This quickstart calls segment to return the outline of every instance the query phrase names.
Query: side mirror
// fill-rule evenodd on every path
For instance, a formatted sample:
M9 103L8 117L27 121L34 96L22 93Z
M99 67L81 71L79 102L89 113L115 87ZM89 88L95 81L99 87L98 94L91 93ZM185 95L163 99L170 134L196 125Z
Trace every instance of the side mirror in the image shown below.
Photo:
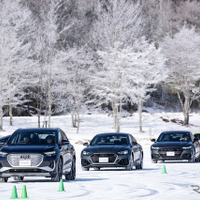
M83 143L83 146L89 146L89 144L90 143L87 142Z
M152 140L150 141L155 143L156 141L156 139L150 139Z
M133 146L139 144L137 142L133 142L132 145Z
M69 143L69 141L67 140L62 140L62 145L68 145Z

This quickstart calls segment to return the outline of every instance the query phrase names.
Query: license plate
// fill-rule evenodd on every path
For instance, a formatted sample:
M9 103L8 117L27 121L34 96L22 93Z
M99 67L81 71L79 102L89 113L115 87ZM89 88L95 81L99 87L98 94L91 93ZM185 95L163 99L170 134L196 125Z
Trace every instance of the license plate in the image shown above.
M99 157L99 164L100 162L103 163L108 162L108 157Z
M175 152L167 152L166 155L169 156L175 156Z
M27 159L23 160L19 160L19 166L31 166L31 160L30 159Z

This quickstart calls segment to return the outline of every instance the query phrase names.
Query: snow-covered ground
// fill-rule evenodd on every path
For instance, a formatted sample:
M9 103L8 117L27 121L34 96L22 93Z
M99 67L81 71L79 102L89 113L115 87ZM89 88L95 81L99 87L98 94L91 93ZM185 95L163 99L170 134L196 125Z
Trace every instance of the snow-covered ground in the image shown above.
M76 129L71 127L71 119L69 115L66 116L52 117L52 127L59 127L65 131L72 144L75 146L77 158L77 177L75 181L64 181L65 192L58 192L59 184L51 181L42 177L37 177L25 178L25 180L17 182L10 178L8 183L0 183L0 200L10 199L11 197L13 186L16 185L19 199L20 198L23 186L26 185L27 192L29 200L53 200L57 199L62 200L70 199L79 200L101 200L105 199L114 200L130 199L161 200L170 199L174 200L191 199L193 200L200 199L200 193L193 190L200 188L200 163L175 162L159 163L155 164L151 162L150 155L150 138L157 138L161 131L170 130L189 130L194 133L200 131L200 114L194 112L190 116L190 121L191 125L187 127L171 122L164 122L161 117L169 120L174 119L183 120L182 113L175 113L154 112L150 113L143 113L143 133L138 133L138 116L136 112L133 116L123 116L121 123L121 132L129 132L134 136L143 147L144 151L144 169L128 171L120 169L103 169L99 171L91 170L87 172L81 170L80 159L80 151L83 149L82 142L91 140L94 135L101 132L113 132L113 117L101 114L84 115L79 134L76 133ZM18 128L31 127L37 127L37 117L14 117L14 126L9 127L9 118L4 118L4 132L0 132L0 136L8 135ZM163 165L166 165L167 174L162 174Z

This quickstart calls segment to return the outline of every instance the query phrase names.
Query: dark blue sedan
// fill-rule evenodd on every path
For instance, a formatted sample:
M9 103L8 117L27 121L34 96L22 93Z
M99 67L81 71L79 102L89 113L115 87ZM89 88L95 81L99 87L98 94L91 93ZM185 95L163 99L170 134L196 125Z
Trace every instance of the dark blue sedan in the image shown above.
M157 161L178 160L186 160L191 162L198 161L200 160L200 144L198 143L198 139L195 139L192 133L188 131L165 131L160 134L157 140L153 139L151 140L155 143L151 145L151 157L152 161L156 163Z
M126 133L100 133L102 134L97 134L92 140L90 144L86 143L83 144L87 147L82 150L81 155L81 163L83 171L87 171L91 168L98 169L108 167L122 167L128 170L132 170L134 166L137 169L142 169L143 167L143 150L141 145L137 143L136 139L130 134Z

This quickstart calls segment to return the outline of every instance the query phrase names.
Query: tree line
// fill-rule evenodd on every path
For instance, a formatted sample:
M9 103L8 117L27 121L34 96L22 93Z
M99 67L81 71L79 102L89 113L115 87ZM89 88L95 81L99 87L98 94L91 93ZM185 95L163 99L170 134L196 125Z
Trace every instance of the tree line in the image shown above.
M142 109L144 104L157 89L157 85L161 84L177 94L184 116L184 124L189 125L189 114L191 105L194 100L199 100L200 60L200 44L199 21L200 3L196 1L151 0L147 1L141 0L103 0L99 1L89 0L85 1L79 0L47 0L43 1L37 0L0 0L0 13L1 17L0 26L0 64L1 70L0 77L0 130L3 130L3 117L6 111L10 114L10 125L12 125L12 108L21 105L33 105L37 112L38 120L38 127L51 126L51 115L60 112L70 112L72 119L72 125L77 128L78 133L81 120L81 114L90 109L101 109L110 105L113 116L115 131L120 131L120 123L123 106L127 104L137 105L139 116L139 129L142 133Z

